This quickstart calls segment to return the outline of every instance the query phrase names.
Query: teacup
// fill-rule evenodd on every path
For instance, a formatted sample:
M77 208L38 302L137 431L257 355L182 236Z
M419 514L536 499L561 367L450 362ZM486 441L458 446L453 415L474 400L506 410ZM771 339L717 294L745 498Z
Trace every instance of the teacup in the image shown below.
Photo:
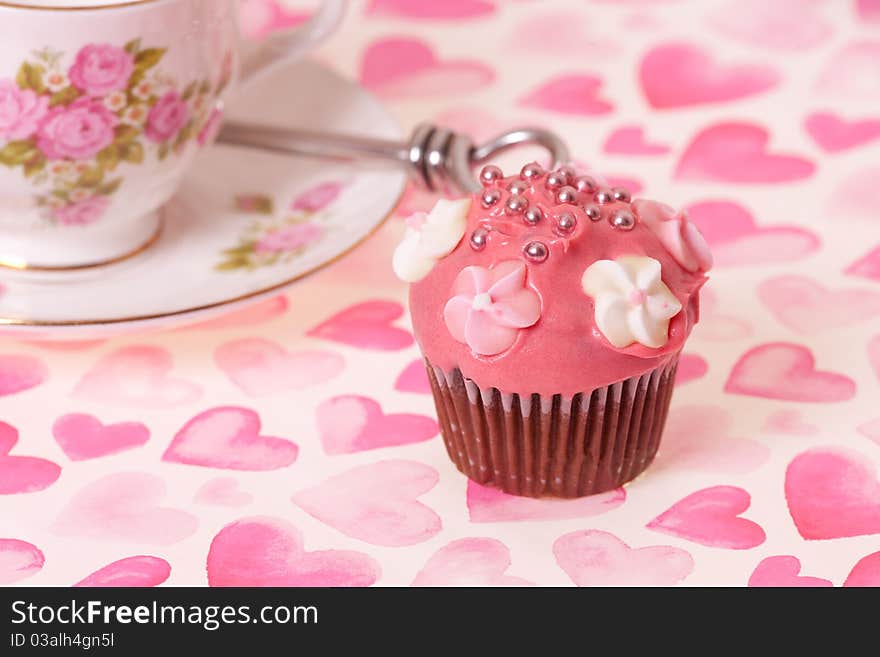
M0 267L40 271L80 269L117 262L148 247L158 236L162 227L161 208L174 194L199 150L210 144L222 120L223 101L242 82L305 53L336 28L344 13L346 0L327 0L306 24L247 47L238 36L238 0L0 0Z

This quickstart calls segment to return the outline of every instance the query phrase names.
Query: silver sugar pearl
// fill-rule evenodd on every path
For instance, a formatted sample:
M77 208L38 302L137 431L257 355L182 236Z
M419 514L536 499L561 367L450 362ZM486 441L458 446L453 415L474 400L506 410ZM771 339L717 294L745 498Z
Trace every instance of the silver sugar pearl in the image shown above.
M498 166L492 165L486 165L480 172L479 177L480 181L483 186L489 186L496 183L499 180L503 178L503 172Z
M540 177L544 174L544 170L542 166L536 162L527 163L521 170L520 175L524 180L529 180Z
M627 210L617 210L610 218L610 222L613 227L620 230L628 231L633 229L636 223L633 214Z
M521 181L514 181L509 184L507 188L511 194L516 195L520 195L524 193L529 190L530 186L528 183Z
M573 184L578 191L588 193L594 193L598 188L598 182L591 176L587 175L578 176L574 181Z
M601 211L597 206L593 205L587 205L584 209L586 216L592 221L599 221L601 218Z
M556 171L549 173L545 181L545 185L547 189L554 190L561 188L567 184L567 177L560 173Z
M523 218L526 223L531 225L535 225L544 219L544 215L541 209L537 207L530 207L524 214Z
M483 207L487 208L496 204L500 200L501 196L501 192L497 189L490 189L482 191L484 192L481 195L481 203Z
M615 200L622 202L628 202L631 200L631 196L630 192L626 188L620 187L615 187L611 190Z
M577 190L573 187L569 186L565 186L556 191L556 201L560 204L574 204L577 200Z
M555 227L557 232L562 235L567 235L572 233L575 229L577 225L577 220L573 213L565 212L558 216Z
M614 201L614 196L612 191L608 189L601 189L595 193L594 198L595 201L600 204L606 204L610 203Z
M574 167L569 165L565 165L558 168L556 172L564 176L570 185L577 178L577 172Z
M528 207L528 201L524 196L518 195L512 195L507 200L505 207L505 214L522 214Z
M477 228L472 233L469 241L470 245L474 250L479 251L485 248L488 242L489 233L485 228Z
M543 262L549 257L549 251L547 246L543 242L537 241L533 241L526 244L523 250L525 257L529 260L538 263Z

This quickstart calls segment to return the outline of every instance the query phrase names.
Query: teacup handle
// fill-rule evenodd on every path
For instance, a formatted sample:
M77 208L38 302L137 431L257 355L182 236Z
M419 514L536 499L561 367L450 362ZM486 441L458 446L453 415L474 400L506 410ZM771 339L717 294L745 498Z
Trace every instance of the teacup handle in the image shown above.
M252 46L243 50L240 77L240 83L245 84L273 69L278 65L299 58L329 36L338 26L344 17L348 0L325 0L322 6L305 24L292 29L276 32Z

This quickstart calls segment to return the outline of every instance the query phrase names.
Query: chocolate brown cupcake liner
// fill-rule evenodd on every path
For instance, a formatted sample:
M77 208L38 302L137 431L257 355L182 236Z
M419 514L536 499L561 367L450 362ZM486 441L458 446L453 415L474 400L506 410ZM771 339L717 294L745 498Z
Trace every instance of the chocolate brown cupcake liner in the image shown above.
M481 389L458 370L446 372L426 362L443 437L449 456L461 472L478 483L495 487L511 494L535 497L545 496L575 498L614 489L638 476L651 463L658 449L673 389L678 360L678 356L648 373L568 398L504 393L495 388Z

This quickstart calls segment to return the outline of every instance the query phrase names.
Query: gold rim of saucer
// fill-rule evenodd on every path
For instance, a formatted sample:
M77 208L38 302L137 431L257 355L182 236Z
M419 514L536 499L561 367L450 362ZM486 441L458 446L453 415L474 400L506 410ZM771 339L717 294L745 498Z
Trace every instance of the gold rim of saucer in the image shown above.
M99 4L75 6L61 6L30 4L0 0L0 7L15 9L49 11L103 10L130 7L136 5L146 4L161 1L159 0L128 0L123 2L108 4Z
M165 217L164 213L160 208L156 230L147 240L135 248L121 255L112 258L79 265L59 266L45 266L30 264L23 261L13 261L0 257L0 270L11 270L19 272L35 272L58 273L82 271L116 264L130 259L146 251L158 241L162 234L165 223ZM0 324L4 320L0 318Z

